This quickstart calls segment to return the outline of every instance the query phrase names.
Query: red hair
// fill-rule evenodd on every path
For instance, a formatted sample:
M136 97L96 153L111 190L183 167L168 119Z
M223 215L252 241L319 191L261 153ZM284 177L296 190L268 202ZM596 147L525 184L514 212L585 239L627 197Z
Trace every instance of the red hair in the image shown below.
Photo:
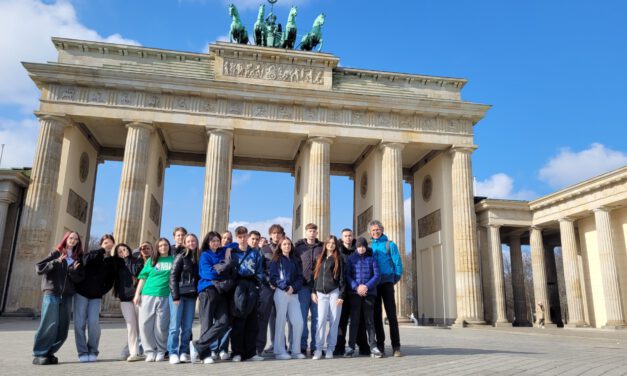
M67 241L68 237L73 233L78 237L78 241L76 245L75 245L73 249L73 253L72 257L75 259L80 259L83 255L83 251L82 242L80 236L77 232L73 231L69 231L65 233L65 234L61 242L56 246L56 250L62 254L66 254Z
M335 243L335 247L333 251L332 256L334 260L334 267L333 272L334 278L338 279L339 277L340 268L339 245L338 239L334 235L330 235L324 243L324 247L323 251L318 258L315 266L314 273L314 279L317 279L320 270L322 265L323 260L326 256L327 252L327 244L331 242Z

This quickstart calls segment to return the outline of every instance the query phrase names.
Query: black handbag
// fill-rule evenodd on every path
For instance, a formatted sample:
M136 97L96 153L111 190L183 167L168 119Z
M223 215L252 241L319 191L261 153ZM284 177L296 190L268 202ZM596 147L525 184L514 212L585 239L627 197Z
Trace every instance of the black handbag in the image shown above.
M178 285L179 289L179 295L183 296L184 295L192 295L197 293L197 288L195 278L190 274L192 273L187 273L183 274L188 278L183 278L180 280Z
M222 260L220 263L215 265L214 268L223 279L218 279L212 280L213 285L216 289L218 293L222 294L229 293L235 287L235 283L237 271L236 267L238 264L231 260Z

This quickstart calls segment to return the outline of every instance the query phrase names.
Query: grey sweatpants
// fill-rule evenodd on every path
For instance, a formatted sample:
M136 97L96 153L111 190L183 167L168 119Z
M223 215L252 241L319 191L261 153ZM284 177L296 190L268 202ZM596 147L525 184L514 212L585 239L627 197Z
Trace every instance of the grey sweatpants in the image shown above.
M139 324L141 340L145 355L150 355L156 353L165 353L167 348L167 343L169 328L169 316L170 318L168 297L157 297L141 295L141 303L139 311Z

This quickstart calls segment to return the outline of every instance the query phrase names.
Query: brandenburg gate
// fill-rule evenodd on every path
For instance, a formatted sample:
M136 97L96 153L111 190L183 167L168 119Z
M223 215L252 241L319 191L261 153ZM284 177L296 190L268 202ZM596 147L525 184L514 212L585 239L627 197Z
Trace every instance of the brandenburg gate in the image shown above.
M23 64L42 94L37 114L40 128L6 305L6 312L38 312L40 303L39 280L32 266L47 254L68 228L77 231L85 239L89 238L98 163L108 160L123 161L114 231L115 239L135 247L143 240L153 241L160 236L165 170L172 164L205 166L205 175L200 236L211 230L225 231L228 224L232 169L241 169L291 172L294 176L293 237L303 237L306 223L318 223L321 239L330 234L330 175L350 176L354 183L353 226L357 235L366 235L368 221L374 218L381 220L389 237L405 252L403 180L411 184L412 254L404 258L406 277L398 289L397 301L403 316L412 311L412 287L416 278L416 239L420 238L420 247L442 255L442 282L434 281L448 298L451 311L446 316L456 318L457 323L483 323L484 317L478 247L474 212L471 155L475 149L473 127L490 107L461 100L462 79L406 74L339 67L339 58L331 54L280 49L219 42L210 45L209 53L195 53L59 38L52 38L59 55L56 62Z

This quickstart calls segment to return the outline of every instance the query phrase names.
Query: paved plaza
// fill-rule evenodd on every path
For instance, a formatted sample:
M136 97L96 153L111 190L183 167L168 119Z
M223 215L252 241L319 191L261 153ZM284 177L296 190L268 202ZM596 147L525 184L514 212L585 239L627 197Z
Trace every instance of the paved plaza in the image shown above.
M578 329L486 328L444 329L405 326L400 329L404 356L400 358L373 359L364 357L350 359L277 361L269 359L263 362L243 362L236 365L229 361L208 365L183 364L174 366L167 363L123 362L117 359L126 337L125 329L121 321L109 321L103 324L100 359L97 363L78 364L72 330L67 342L58 354L61 364L54 366L31 366L31 355L33 335L38 322L30 319L0 318L0 344L3 354L0 358L0 374L5 376L42 374L51 375L166 375L170 374L203 375L235 374L244 375L301 375L350 374L395 375L399 374L452 375L627 375L627 332L592 329ZM196 324L193 331L197 336L199 328Z

